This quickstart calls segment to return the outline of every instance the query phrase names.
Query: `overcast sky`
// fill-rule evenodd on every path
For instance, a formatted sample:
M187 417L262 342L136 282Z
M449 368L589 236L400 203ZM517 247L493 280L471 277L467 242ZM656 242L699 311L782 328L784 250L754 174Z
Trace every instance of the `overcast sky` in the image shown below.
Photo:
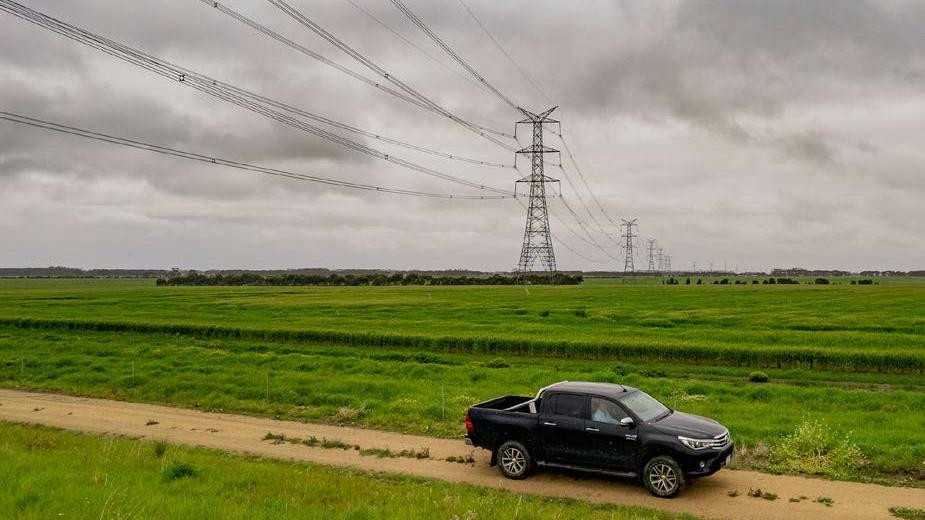
M674 269L737 267L741 270L796 266L852 269L925 269L925 1L537 1L465 0L471 9L545 95L524 78L456 0L404 0L417 15L493 84L520 105L539 112L552 104L585 178L611 219L638 218L641 238L654 238L671 256ZM266 176L71 137L0 121L0 266L49 266L160 268L459 268L507 270L517 265L526 211L514 200L436 200L366 192ZM380 161L211 97L0 12L0 109L97 131L224 158L357 182L432 192L477 195L479 191ZM513 154L439 116L395 98L258 33L197 0L121 1L19 0L27 6L231 84L382 135L450 153L510 164ZM519 115L472 80L387 0L351 0L412 42L410 46L345 0L289 0L302 12L388 71L455 114L491 128L510 132ZM566 156L565 171L550 166L546 173L561 180L564 197L606 252L594 246L559 200L549 201L560 269L623 269L620 250L595 225L578 196L605 231L617 232L595 204ZM226 4L338 63L372 77L360 64L263 1L228 0ZM493 187L512 190L517 171L466 164L358 138L383 152ZM557 136L547 133L546 144L561 149ZM636 268L647 267L641 253Z

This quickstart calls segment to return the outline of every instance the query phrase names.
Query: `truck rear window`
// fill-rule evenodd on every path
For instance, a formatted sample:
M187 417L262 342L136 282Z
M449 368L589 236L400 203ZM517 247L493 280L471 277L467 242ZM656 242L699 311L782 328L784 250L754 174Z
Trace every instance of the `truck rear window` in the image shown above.
M583 396L564 394L557 394L553 404L553 414L555 415L572 417L577 418L583 418L584 414L584 406L586 398Z

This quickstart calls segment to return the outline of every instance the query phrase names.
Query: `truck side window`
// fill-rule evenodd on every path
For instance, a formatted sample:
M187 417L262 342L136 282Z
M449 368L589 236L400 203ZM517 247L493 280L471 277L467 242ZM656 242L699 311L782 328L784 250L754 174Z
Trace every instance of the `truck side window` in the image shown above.
M587 398L583 396L566 394L557 395L554 403L553 412L554 415L565 416L577 418L585 418L584 405Z
M619 424L621 420L629 415L618 405L610 400L592 397L591 400L591 420L597 422L612 424Z

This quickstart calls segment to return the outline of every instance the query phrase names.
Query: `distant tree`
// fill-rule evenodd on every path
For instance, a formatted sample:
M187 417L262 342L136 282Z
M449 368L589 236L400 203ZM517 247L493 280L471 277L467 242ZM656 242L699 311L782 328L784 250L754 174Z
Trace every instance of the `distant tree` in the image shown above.
M687 277L686 280L685 284L687 285L691 285L691 281L690 277Z

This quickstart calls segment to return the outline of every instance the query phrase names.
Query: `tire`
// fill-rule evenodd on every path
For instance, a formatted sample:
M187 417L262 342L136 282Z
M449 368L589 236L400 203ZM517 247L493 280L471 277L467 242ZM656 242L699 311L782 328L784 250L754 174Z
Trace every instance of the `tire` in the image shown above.
M645 466L642 475L642 481L647 490L653 495L660 498L672 498L682 491L686 484L682 470L675 460L669 456L656 456L649 460Z
M533 466L533 459L526 447L521 443L517 441L507 441L498 448L497 455L498 465L501 471L507 478L517 480L524 479L529 473Z

